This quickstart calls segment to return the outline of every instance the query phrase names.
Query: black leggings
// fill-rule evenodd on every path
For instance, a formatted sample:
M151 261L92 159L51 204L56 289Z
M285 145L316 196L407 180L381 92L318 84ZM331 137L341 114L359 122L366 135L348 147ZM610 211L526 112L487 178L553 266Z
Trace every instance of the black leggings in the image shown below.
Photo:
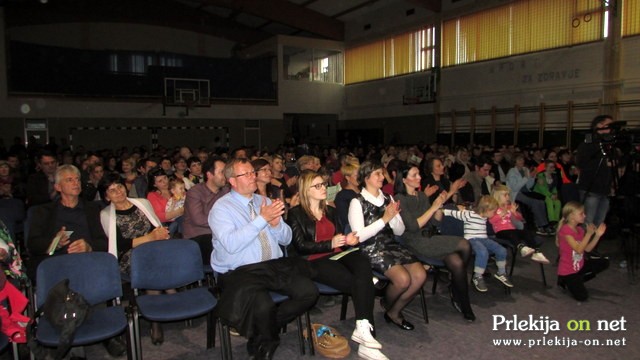
M588 297L588 292L584 284L585 282L594 278L599 273L605 270L609 267L609 260L604 258L592 259L585 258L584 264L581 270L574 274L558 276L558 284L566 287L574 298L579 301L585 301Z
M470 312L471 308L468 291L467 264L471 256L471 248L468 241L463 239L459 243L457 249L444 257L443 261L446 267L449 271L451 275L451 289L453 293L453 297L458 301L462 308L463 312Z
M515 247L521 243L523 243L529 247L536 249L542 245L542 241L536 239L532 232L524 230L513 229L509 230L503 230L496 233L496 237L502 239L510 241Z
M355 251L337 260L331 260L329 256L310 261L311 265L316 269L317 275L312 279L332 287L342 292L352 296L356 318L356 320L367 319L373 325L373 313L375 293L375 289L372 281L373 277L370 261L368 257L359 251Z

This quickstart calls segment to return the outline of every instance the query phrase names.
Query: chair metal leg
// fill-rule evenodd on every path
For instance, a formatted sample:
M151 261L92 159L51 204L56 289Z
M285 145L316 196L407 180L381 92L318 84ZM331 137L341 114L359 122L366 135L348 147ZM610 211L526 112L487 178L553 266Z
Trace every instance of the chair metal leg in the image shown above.
M133 322L135 342L136 355L135 359L138 360L142 360L142 347L140 333L140 329L139 314L136 308L134 306L132 309L133 318Z
M544 287L546 288L547 287L547 283L545 273L544 267L542 263L539 264L540 267L541 275Z
M518 252L517 247L511 247L512 260L510 268L509 276L512 277L516 261Z
M127 354L127 360L137 360L137 342L135 336L135 327L133 317L133 310L131 306L128 306L125 310L126 313L128 326L126 332Z
M349 296L348 294L343 294L342 298L341 311L340 316L340 320L345 320L348 306Z
M434 276L432 290L432 295L435 295L438 281L439 280L440 272L439 268L434 266L435 267L431 267L434 269Z
M422 286L420 289L421 303L423 314L424 319L427 324L429 323L427 306L426 301L426 299L424 289Z
M309 352L311 356L315 356L315 349L314 349L311 325L310 313L308 310L305 314L305 319L306 331L307 335L306 340L309 350Z
M206 315L207 337L206 348L209 349L215 347L215 335L216 331L215 326L215 320L213 316L213 312L211 311Z
M299 345L300 353L301 355L305 355L306 351L305 348L305 344L303 334L303 328L302 319L299 315L296 319L298 331L297 332Z

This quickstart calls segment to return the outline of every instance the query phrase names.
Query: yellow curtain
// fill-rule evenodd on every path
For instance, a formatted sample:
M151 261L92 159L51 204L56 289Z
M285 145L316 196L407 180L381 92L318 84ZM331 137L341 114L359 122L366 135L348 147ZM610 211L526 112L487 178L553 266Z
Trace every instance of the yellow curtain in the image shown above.
M466 16L445 21L443 25L442 54L442 66L448 66L503 57L518 54L594 41L602 39L602 6L599 0L523 0Z
M345 84L353 83L372 79L381 78L384 76L384 45L381 41L375 43L369 44L346 50L345 53Z
M627 36L636 35L640 34L640 0L622 0L622 37Z

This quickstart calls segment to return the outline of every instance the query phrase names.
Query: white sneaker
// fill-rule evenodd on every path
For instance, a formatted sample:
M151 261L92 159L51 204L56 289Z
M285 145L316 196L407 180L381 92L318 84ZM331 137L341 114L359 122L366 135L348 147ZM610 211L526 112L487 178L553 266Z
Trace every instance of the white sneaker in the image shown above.
M388 360L388 356L387 358L380 350L367 347L361 344L358 349L358 355L361 359L376 360Z
M352 340L360 344L372 349L381 349L382 345L370 334L373 328L369 321L365 319L361 320L356 320L356 327L351 337Z
M527 246L521 246L520 249L520 253L522 257L526 257L535 253L535 251L534 249Z
M544 255L544 254L540 252L537 252L533 254L531 258L532 260L543 264L549 264L550 262Z

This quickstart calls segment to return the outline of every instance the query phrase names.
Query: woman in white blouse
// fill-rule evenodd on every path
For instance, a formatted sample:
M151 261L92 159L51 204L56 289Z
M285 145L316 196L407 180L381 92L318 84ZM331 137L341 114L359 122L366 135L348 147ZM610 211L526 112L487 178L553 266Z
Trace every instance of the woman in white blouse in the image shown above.
M394 324L404 330L413 330L414 326L403 318L402 309L416 296L426 279L426 273L424 267L409 251L394 240L394 236L401 236L406 228L399 214L400 208L398 203L381 191L383 185L384 177L382 164L378 162L366 161L360 167L358 174L358 180L362 187L361 193L351 201L349 209L349 222L351 229L358 235L360 243L360 250L369 257L373 269L384 274L391 281L387 287L383 304L386 310L384 315L386 322Z

